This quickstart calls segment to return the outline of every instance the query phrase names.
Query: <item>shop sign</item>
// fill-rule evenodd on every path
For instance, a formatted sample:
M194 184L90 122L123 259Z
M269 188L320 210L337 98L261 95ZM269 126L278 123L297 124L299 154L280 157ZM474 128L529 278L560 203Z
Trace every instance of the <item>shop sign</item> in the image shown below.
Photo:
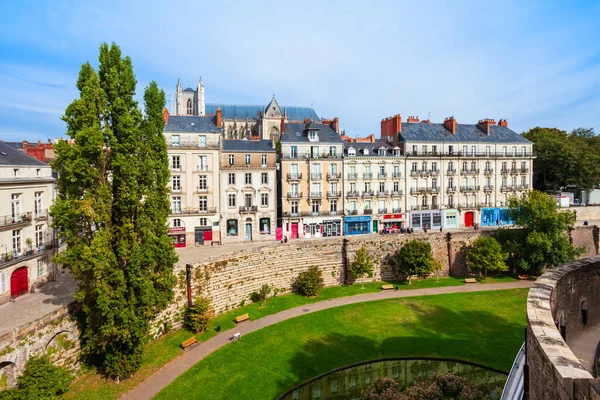
M171 227L170 230L171 233L185 233L186 229L185 227Z
M401 214L388 214L383 216L383 219L403 219L403 215Z
M372 217L368 216L356 216L354 217L345 217L345 222L359 222L370 221Z

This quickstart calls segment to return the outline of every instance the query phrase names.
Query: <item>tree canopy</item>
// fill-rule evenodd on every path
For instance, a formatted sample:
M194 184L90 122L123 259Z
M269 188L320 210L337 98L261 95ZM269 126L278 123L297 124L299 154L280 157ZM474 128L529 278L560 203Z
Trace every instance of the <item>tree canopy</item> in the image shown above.
M430 274L438 268L437 261L433 258L431 245L428 242L415 239L413 239L406 242L401 248L391 255L388 256L388 262L395 271L408 276L409 284L413 275L426 276Z
M371 256L363 245L355 254L354 260L349 266L348 270L351 276L358 278L362 278L361 283L361 287L364 287L364 276L372 277L374 268L373 261Z
M467 250L467 261L470 268L481 271L483 271L486 276L488 271L497 272L507 271L508 269L506 262L508 255L502 248L499 242L492 236L478 237Z
M108 375L117 379L130 376L140 365L143 347L148 338L150 322L172 299L175 278L172 272L176 256L168 238L169 193L167 185L169 178L167 147L163 136L165 95L153 81L145 90L143 114L134 98L137 84L130 57L122 57L120 48L114 43L110 46L105 43L100 46L99 65L97 72L89 62L82 66L77 82L79 97L68 106L63 117L67 127L67 134L74 142L61 141L55 146L56 158L52 166L58 173L58 196L51 210L55 226L67 245L66 251L56 254L55 261L72 271L78 286L75 298L81 309L80 327L82 353L87 361L98 365Z

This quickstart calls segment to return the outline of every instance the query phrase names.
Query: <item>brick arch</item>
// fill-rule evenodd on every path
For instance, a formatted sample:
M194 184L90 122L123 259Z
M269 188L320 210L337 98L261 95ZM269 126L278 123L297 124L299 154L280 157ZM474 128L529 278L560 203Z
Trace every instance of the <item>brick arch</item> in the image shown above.
M17 382L16 375L16 364L11 361L0 361L0 382L2 379L2 375L6 376L6 383L8 388L16 387ZM0 391L4 388L0 387Z

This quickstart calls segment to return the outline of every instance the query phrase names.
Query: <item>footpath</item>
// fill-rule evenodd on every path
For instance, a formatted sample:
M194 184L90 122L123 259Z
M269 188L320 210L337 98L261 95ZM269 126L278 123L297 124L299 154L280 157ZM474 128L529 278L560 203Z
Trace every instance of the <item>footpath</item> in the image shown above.
M213 352L230 343L234 334L239 333L242 341L244 335L285 320L309 313L346 305L378 300L442 294L529 288L534 281L519 281L518 282L487 284L475 284L469 285L396 291L391 290L333 299L297 307L264 317L254 321L248 321L241 323L238 327L224 332L184 352L122 397L122 399L133 400L145 400L151 398L199 361Z

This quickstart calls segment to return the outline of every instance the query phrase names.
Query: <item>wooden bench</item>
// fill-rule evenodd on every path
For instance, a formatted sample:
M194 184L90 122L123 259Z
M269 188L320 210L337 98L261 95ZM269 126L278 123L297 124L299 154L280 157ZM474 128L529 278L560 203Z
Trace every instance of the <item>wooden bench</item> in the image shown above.
M528 280L531 278L527 275L518 275L519 280Z
M245 315L241 315L235 318L236 323L239 323L250 319L249 314L243 314Z
M384 290L390 290L394 288L393 284L385 284L387 285L382 285L381 289Z
M474 278L465 278L465 283L477 283L477 280Z
M184 349L185 349L197 343L198 343L196 337L192 337L182 342L181 346L183 350Z

